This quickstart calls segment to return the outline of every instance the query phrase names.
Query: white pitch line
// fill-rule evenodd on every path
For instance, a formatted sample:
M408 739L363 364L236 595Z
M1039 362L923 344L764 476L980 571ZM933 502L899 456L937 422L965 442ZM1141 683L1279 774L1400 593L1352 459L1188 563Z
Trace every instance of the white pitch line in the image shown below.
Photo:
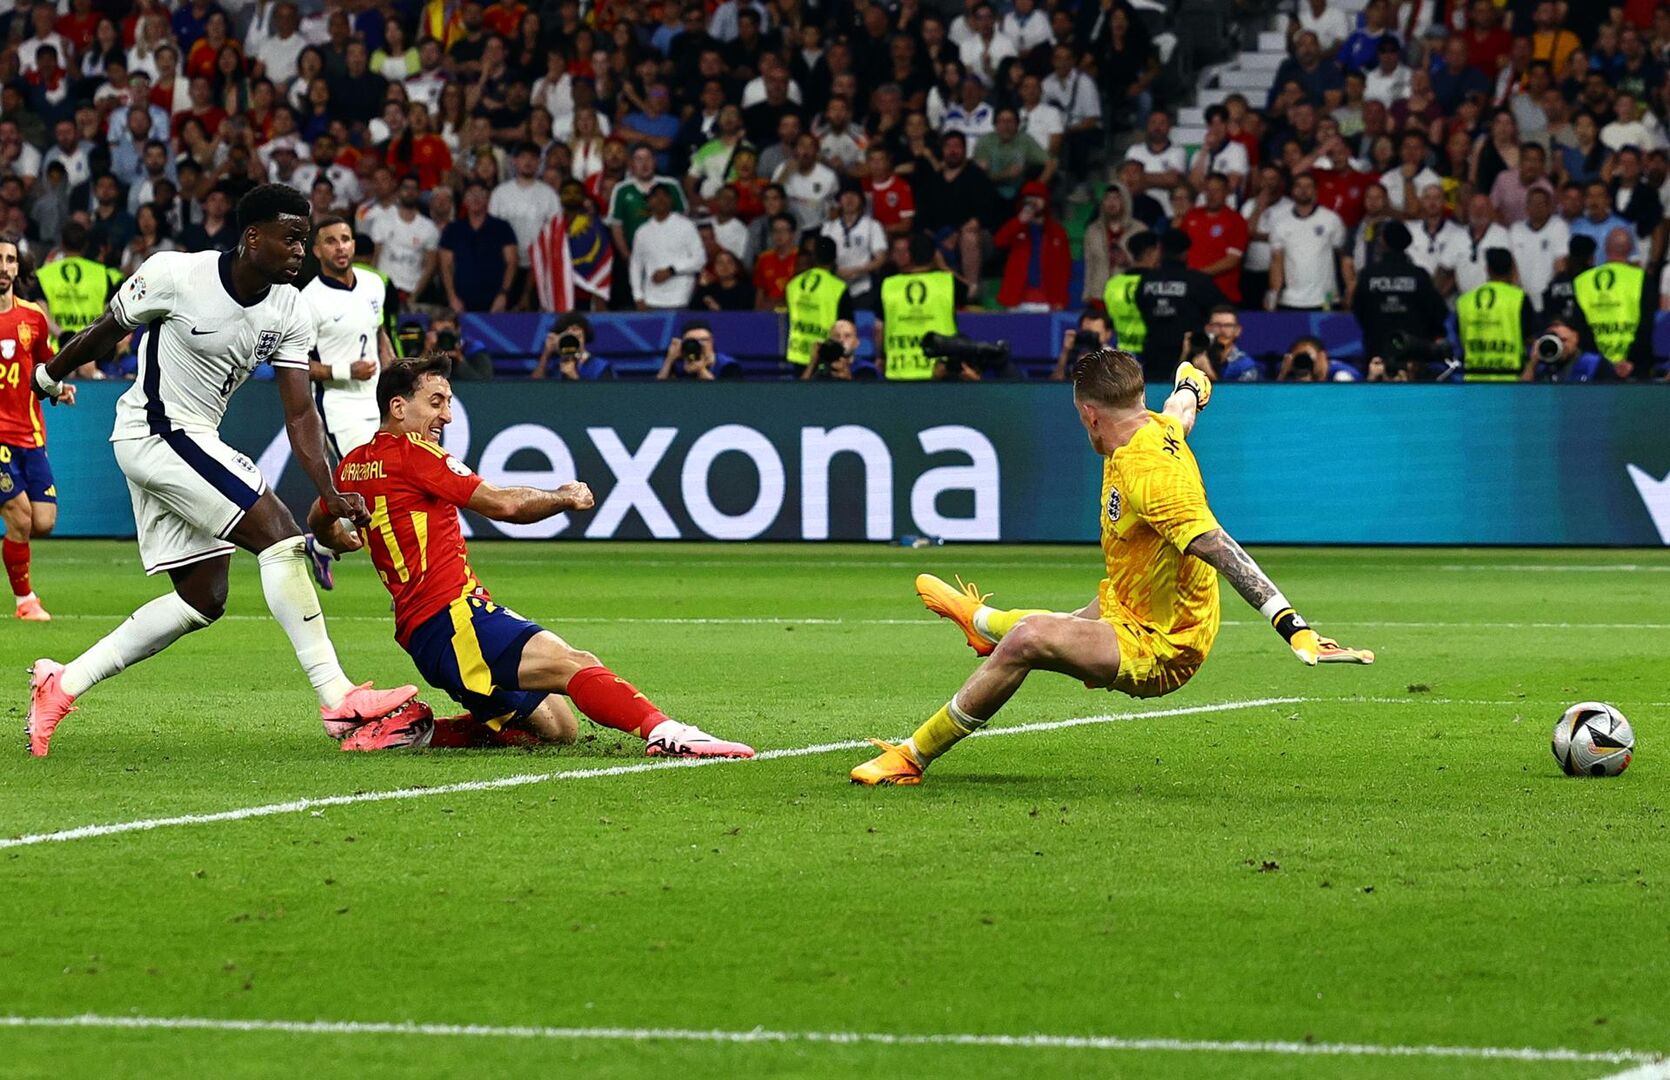
M866 618L771 616L694 617L574 616L558 614L540 618L553 624L598 625L711 625L898 626L922 628L941 626L941 620L933 617L892 618ZM1329 626L1368 629L1490 629L1625 630L1670 630L1670 623L1640 622L1584 622L1442 621L1358 620L1331 621ZM54 614L54 620L78 619L116 622L127 618L126 614L79 614ZM389 615L330 614L329 621L392 622ZM271 622L268 614L229 614L221 617L223 621ZM1268 626L1266 621L1227 619L1219 624L1228 627Z
M226 822L297 813L330 807L496 790L556 781L592 779L674 769L726 764L741 765L745 762L729 759L660 759L627 765L524 774L451 784L298 799L204 814L192 814L86 826L0 839L0 849L56 843L165 828ZM1240 701L1086 717L979 730L970 737L993 737L1042 732L1086 725L1224 712L1318 700L1298 697L1273 697ZM798 747L766 750L756 754L755 762L815 755L869 746L868 740L849 740Z
M1670 1080L1670 1062L1662 1061L1657 1061L1645 1064L1616 1073L1610 1073L1599 1080Z
M1295 1056L1468 1059L1537 1062L1653 1063L1662 1059L1662 1054L1624 1049L1591 1051L1557 1048L1418 1045L1238 1040L1200 1040L1084 1035L788 1031L757 1028L747 1030L467 1025L407 1022L246 1020L191 1017L114 1016L84 1014L58 1017L0 1016L0 1027L27 1028L204 1031L301 1035L378 1035L535 1040L741 1044L790 1044L912 1046L1252 1054ZM1665 1076L1665 1072L1620 1074L1639 1079Z
M1477 571L1523 573L1589 573L1622 572L1635 573L1642 572L1661 573L1670 572L1670 565L1622 563L1616 564L1550 564L1534 563L1530 564L1446 564L1434 568L1443 572L1472 572Z

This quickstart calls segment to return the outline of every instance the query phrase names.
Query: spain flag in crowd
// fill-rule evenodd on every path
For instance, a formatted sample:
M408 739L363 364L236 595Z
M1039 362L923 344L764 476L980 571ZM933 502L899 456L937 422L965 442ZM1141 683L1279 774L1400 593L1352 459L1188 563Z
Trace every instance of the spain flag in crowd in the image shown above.
M545 311L562 313L575 309L577 299L583 305L586 294L607 300L610 292L614 257L610 232L595 212L587 208L555 217L530 246L531 266L541 307Z

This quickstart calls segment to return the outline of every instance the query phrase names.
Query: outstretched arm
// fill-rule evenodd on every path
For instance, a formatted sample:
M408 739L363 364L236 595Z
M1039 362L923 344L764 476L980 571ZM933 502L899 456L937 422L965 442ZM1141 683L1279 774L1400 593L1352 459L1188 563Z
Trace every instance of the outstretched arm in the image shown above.
M492 520L518 524L537 522L564 512L590 510L596 502L587 484L577 482L563 485L553 491L527 487L499 487L482 481L468 501L467 508Z
M369 523L370 515L363 498L356 493L344 494L338 490L327 458L323 427L313 399L309 372L299 367L274 367L274 376L282 404L286 428L294 459L313 484L328 512L337 517L344 517L361 526Z
M1185 553L1201 559L1219 571L1243 599L1269 620L1302 662L1313 666L1320 662L1373 663L1373 651L1346 649L1331 639L1319 636L1294 609L1258 565L1235 540L1220 528L1204 533L1189 544Z

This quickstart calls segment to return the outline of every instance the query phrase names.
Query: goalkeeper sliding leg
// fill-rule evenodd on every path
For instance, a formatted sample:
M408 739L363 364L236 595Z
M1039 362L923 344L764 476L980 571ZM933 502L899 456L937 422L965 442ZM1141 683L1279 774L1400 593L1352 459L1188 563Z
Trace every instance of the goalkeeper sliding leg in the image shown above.
M917 578L917 591L927 608L954 622L984 661L957 693L901 745L877 742L883 753L851 770L852 781L864 784L916 784L929 764L990 720L1033 671L1060 672L1095 687L1147 698L1171 693L1185 684L1206 660L1219 626L1218 574L1267 619L1303 663L1373 663L1373 652L1343 648L1310 628L1248 554L1220 527L1207 504L1201 474L1186 441L1198 413L1211 398L1211 383L1189 363L1179 366L1174 391L1159 414L1145 409L1141 366L1129 353L1105 348L1082 358L1074 371L1074 404L1093 448L1104 458L1100 514L1107 573L1094 600L1076 613L1064 614L1038 609L1001 610L990 607L972 583L959 590L928 574Z

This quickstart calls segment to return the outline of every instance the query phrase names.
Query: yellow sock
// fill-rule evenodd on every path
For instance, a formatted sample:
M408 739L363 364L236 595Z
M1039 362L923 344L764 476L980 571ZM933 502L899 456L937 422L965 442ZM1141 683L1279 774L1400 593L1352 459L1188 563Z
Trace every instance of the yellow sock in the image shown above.
M976 614L974 621L977 628L995 641L1001 640L1021 620L1033 615L1052 613L1045 609L1019 609L1003 610L986 607Z
M985 721L970 716L959 707L954 698L918 728L906 744L918 764L925 767L960 741L984 725Z

